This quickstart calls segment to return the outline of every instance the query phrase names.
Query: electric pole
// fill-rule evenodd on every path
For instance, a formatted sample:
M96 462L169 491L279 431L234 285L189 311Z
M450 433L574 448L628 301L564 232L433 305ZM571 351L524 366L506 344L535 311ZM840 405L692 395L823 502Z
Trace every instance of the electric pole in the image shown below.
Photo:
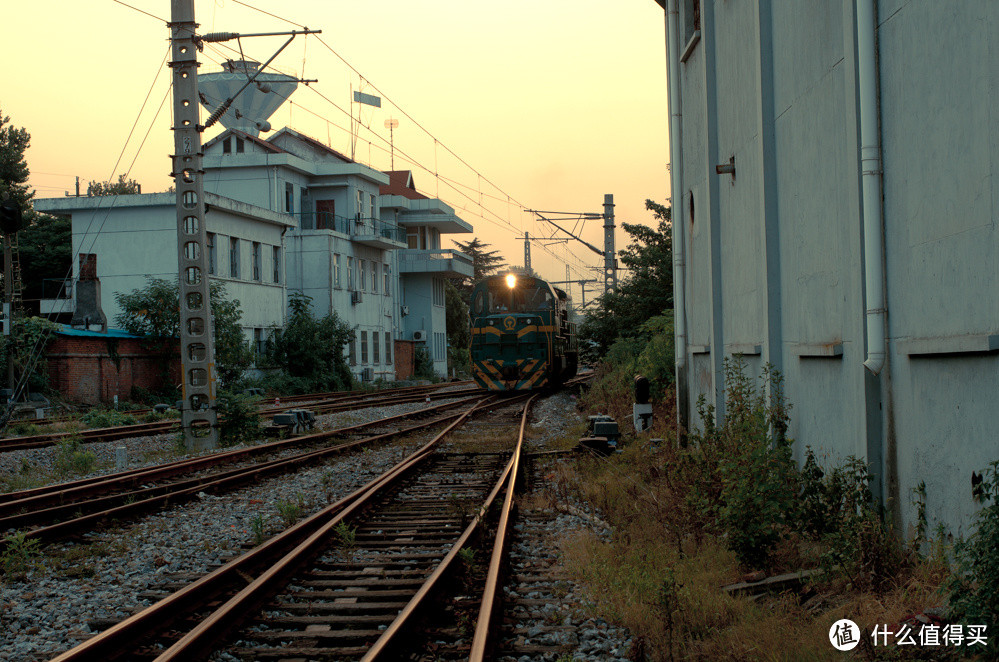
M524 251L524 261L525 273L531 273L532 270L531 265L531 255L530 240L529 233L525 230L524 237L525 244Z
M605 262L604 269L604 289L605 293L617 289L617 270L615 252L615 233L614 210L613 194L605 194L604 199L604 211L603 215L604 221L605 240L604 253Z
M211 313L206 240L202 153L197 79L199 40L196 34L197 24L194 19L194 0L172 0L171 30L173 82L175 147L172 173L175 182L178 231L178 243L182 380L182 423L186 448L192 450L217 447L218 441L216 402L216 379L214 357L214 325Z

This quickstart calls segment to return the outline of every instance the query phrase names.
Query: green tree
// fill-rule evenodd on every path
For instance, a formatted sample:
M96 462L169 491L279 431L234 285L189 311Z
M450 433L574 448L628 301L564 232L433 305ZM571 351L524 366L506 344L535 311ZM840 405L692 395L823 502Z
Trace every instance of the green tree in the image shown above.
M487 251L490 245L482 242L476 237L468 242L455 241L456 245L461 252L471 257L473 262L473 275L471 279L461 279L456 285L466 306L470 302L471 292L475 283L503 268L504 262L498 250Z
M29 171L25 158L25 152L30 144L30 135L24 127L17 128L10 124L10 117L4 116L0 108L0 200L13 202L19 206L22 211L26 211L33 194L28 188L27 183Z
M95 181L89 181L87 188L87 197L102 196L136 194L141 193L141 186L136 180L126 180L126 174L121 174L115 183L109 180L101 182Z
M654 317L671 313L673 305L673 291L671 221L671 208L646 199L646 206L658 221L657 228L623 222L622 226L632 239L628 246L619 252L621 263L631 271L620 283L617 292L609 292L598 298L596 307L591 311L579 330L581 349L592 356L603 356L617 337L637 337L645 333L645 323Z
M289 318L284 330L276 330L268 341L267 360L294 379L291 387L301 391L322 391L343 390L349 388L353 381L344 353L344 346L354 338L354 332L335 312L317 319L313 313L312 298L296 291L289 296Z
M164 367L165 371L179 335L179 295L177 282L147 276L147 286L128 293L115 292L115 299L123 311L114 318L117 325L132 334L146 337L151 344L165 355ZM240 321L242 316L239 300L227 300L223 284L212 281L210 285L210 301L214 325L215 359L217 375L222 385L227 386L236 382L244 370L251 364L252 356L243 336Z
M469 349L470 343L470 328L469 307L462 299L460 293L455 285L449 281L446 284L446 329L448 341L449 366L453 371L469 375L470 365Z
M32 212L25 215L25 228L18 233L18 249L23 285L23 296L26 302L46 297L51 298L57 295L55 289L43 286L45 279L62 279L67 277L72 263L72 252L71 245L72 231L71 220L67 217L60 217Z

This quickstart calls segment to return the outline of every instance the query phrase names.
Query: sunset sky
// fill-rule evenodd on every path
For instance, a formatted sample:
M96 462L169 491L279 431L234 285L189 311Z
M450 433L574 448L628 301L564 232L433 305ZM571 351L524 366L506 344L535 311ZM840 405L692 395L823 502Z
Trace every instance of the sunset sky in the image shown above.
M298 89L270 119L275 129L288 125L350 155L350 88L383 97L382 108L363 107L355 159L379 169L389 169L387 118L395 118L396 169L412 169L418 190L451 204L475 229L475 235L499 250L509 263L523 262L523 231L546 237L554 231L521 208L601 213L604 193L614 193L618 221L654 223L643 200L666 201L668 148L663 10L652 0L510 0L500 3L460 0L436 0L432 2L307 0L262 1L195 0L200 31L269 32L295 29L288 21L322 31L321 38L299 36L275 61L277 70L320 81ZM107 180L125 172L148 192L168 189L171 151L169 73L166 67L168 0L125 0L133 9L112 0L41 0L7 6L0 34L5 63L0 72L0 110L32 134L28 160L37 197L62 196L76 181ZM576 242L533 248L533 267L550 280L564 280L567 258L574 278L598 278L600 258ZM246 57L265 62L285 38L242 39ZM220 61L240 56L222 44L210 44L201 55L202 71L218 71ZM601 221L581 223L583 238L602 246ZM205 142L221 130L219 125L206 131ZM628 237L618 228L618 249ZM273 12L273 18L246 5ZM451 235L465 241L473 235Z

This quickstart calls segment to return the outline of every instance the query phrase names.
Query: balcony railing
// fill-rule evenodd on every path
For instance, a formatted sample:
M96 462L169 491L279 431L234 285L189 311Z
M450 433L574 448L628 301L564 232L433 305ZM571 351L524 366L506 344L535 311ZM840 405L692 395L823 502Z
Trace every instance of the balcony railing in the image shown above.
M297 214L300 229L307 230L331 230L354 237L370 237L374 236L402 243L406 243L406 230L394 224L380 219L368 217L359 217L349 218L324 212L308 212Z
M472 276L474 272L474 264L471 257L454 249L434 250L420 250L408 249L399 252L399 267L400 273L440 273L455 276Z

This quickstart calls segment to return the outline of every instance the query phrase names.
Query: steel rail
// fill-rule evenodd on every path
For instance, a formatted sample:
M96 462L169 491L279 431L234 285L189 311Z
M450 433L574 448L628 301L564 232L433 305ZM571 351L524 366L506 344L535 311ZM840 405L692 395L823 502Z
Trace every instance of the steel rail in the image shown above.
M0 519L0 529L54 520L67 515L77 515L66 520L25 532L27 538L49 541L83 529L90 528L110 519L122 519L188 500L203 492L216 492L234 488L261 477L287 472L300 466L316 462L354 448L441 424L460 415L452 414L398 430L371 436L361 439L288 457L239 468L218 474L145 488L127 493L120 493L85 501L80 501L31 512L13 515ZM81 511L102 507L106 509L87 513ZM0 540L0 552L6 544Z
M53 432L29 436L0 439L0 452L4 452L49 447L57 444L59 440L75 436L85 443L96 443L146 435L170 432L180 429L180 423L176 418L162 421L64 432ZM443 392L438 390L425 390L402 393L393 393L364 392L359 396L337 397L315 403L310 407L318 413L333 413L377 406L386 406L415 402L425 398L438 399L453 397L479 392L477 388L451 392ZM268 416L297 408L299 405L289 404L260 410L261 416ZM425 389L427 387L407 387Z
M512 466L496 532L489 566L469 657L469 662L483 662L496 616L495 607L497 602L501 568L506 555L507 548L508 532L516 489L521 455L527 420L528 409L536 396L532 396L526 405L521 421L517 444L511 462Z
M157 658L156 662L186 661L202 657L250 612L261 606L299 568L327 548L335 528L353 515L358 513L388 487L396 483L429 458L434 447L451 431L459 425L481 405L477 405L463 414L436 437L404 461L385 474L360 497L335 515L319 529L196 626Z
M347 435L372 427L376 427L462 405L475 398L465 398L455 402L432 406L359 424L261 444L247 448L232 450L114 473L15 492L0 494L0 516L42 504L59 504L79 495L89 496L106 493L118 485L139 484L227 463L254 456L318 442L335 437Z
M492 398L483 398L435 438L383 474L373 479L344 498L298 523L254 549L227 563L176 592L54 658L51 662L72 662L102 660L118 657L141 641L164 631L180 618L222 595L234 585L245 585L247 577L269 564L274 557L287 555L289 549L296 549L307 542L317 538L317 531L328 531L343 520L342 513L363 498L377 492L377 488L401 477L406 469L415 466L452 429L463 420L489 403Z

